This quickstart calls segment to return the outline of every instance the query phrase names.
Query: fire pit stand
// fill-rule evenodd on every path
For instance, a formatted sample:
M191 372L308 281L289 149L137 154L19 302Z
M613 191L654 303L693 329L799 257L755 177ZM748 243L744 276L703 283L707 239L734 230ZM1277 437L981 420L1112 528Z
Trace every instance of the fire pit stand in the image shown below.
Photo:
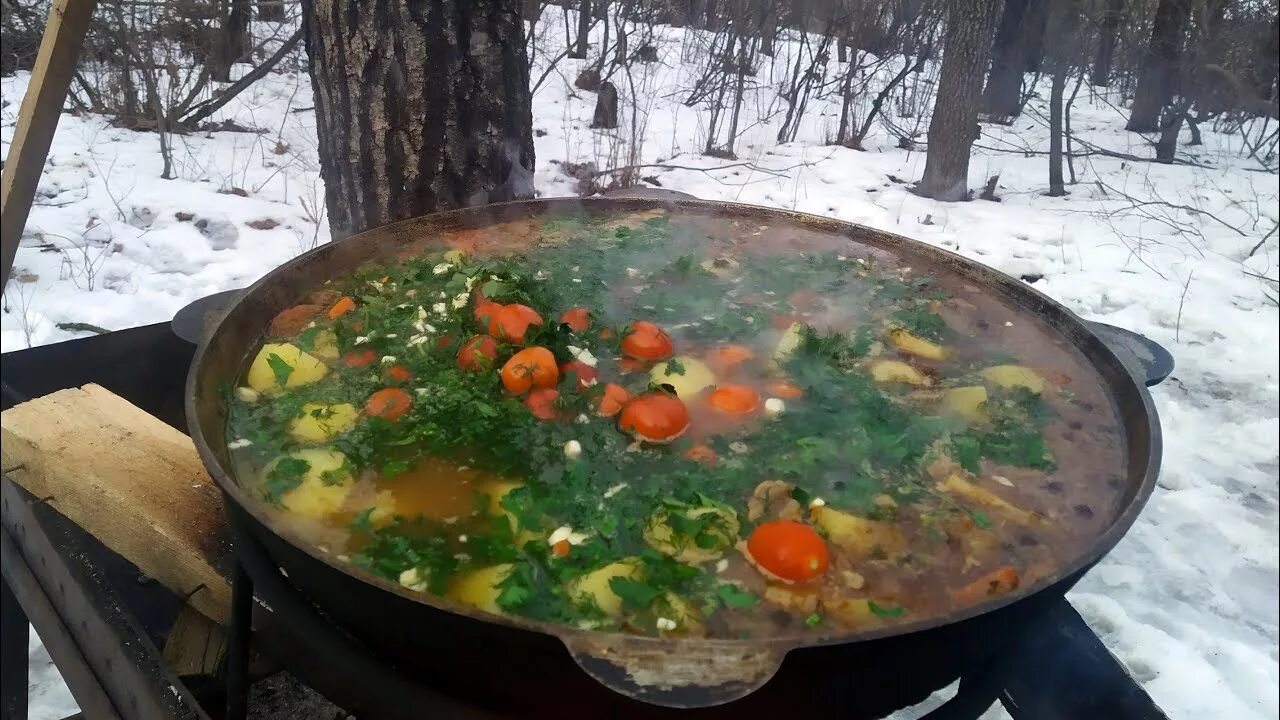
M372 655L314 610L230 517L236 555L227 562L232 583L232 616L225 669L217 676L179 676L164 660L160 651L184 600L151 580L50 507L13 483L7 476L0 483L3 505L3 588L0 593L0 718L24 718L27 710L27 621L33 623L87 718L264 718L344 716L326 699L363 719L404 717L489 718L501 716L469 699L457 698L431 686L429 678L409 678ZM998 700L1016 720L1156 720L1166 718L1068 603L1061 599L1027 625L988 639L999 648L996 662L963 675L956 696L926 716L930 720L977 718ZM3 355L3 408L61 389L96 382L184 432L182 387L194 347L174 334L167 322ZM885 689L857 685L857 679L834 674L813 680L807 693L792 697L788 712L851 719ZM757 709L749 698L712 711L716 717L755 717ZM264 683L283 688L268 702L262 701ZM309 686L270 679L282 670ZM653 707L647 716L664 717L666 712ZM573 717L571 698L563 709Z

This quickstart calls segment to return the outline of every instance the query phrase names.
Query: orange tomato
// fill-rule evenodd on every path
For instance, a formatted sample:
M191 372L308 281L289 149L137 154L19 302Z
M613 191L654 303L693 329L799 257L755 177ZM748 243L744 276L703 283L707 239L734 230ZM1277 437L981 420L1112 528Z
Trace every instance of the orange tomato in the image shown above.
M488 328L493 318L504 306L501 304L487 300L480 296L476 301L474 311L474 318L480 323L483 328Z
M562 364L560 367L560 375L567 378L572 373L577 379L576 385L578 389L585 389L594 385L598 380L599 374L597 370L583 362L577 360L573 360Z
M526 334L530 326L540 326L544 323L540 315L528 306L517 304L510 304L503 307L489 316L489 333L494 337L517 345L524 343Z
M445 349L453 345L454 339L451 335L446 335L439 338L436 343L436 349Z
M767 389L770 394L777 397L785 399L795 399L803 396L803 390L798 386L786 380L776 380L768 384Z
M639 439L656 443L666 443L674 440L684 434L690 423L688 410L682 401L675 396L660 392L652 392L634 398L622 408L619 419L619 429Z
M646 367L646 362L634 358L624 357L619 359L617 363L619 371L625 374L644 371Z
M746 415L755 411L760 406L760 396L754 389L741 385L726 385L718 388L711 393L707 399L709 405L719 411L731 415Z
M649 362L661 360L670 357L673 353L674 347L671 339L660 327L653 323L645 321L637 321L630 324L631 331L621 340L621 350L627 357Z
M535 417L540 420L549 421L557 419L559 412L555 405L560 393L557 390L550 388L545 388L532 391L525 400L525 405Z
M717 347L710 351L707 356L708 365L718 374L727 374L733 372L742 364L754 358L754 352L745 346L731 344Z
M682 455L686 459L709 466L715 466L718 462L718 455L712 448L706 445L696 445L686 450Z
M804 322L804 318L800 315L796 314L784 314L775 316L771 323L772 327L776 329L786 329L794 323L800 323Z
M354 350L345 354L343 358L344 363L351 367L360 368L366 367L377 359L377 354L371 349L364 349L362 350Z
M811 526L800 522L780 520L762 523L754 529L747 542L747 549L751 558L760 568L784 580L795 582L804 582L816 578L825 572L829 565L829 553L825 541Z
M393 422L405 414L412 406L412 397L405 391L399 388L385 388L372 394L367 401L365 407L366 414Z
M602 394L598 402L596 412L599 417L610 417L618 413L631 398L631 394L622 386L613 383L609 383L604 386Z
M393 365L387 369L385 373L389 379L399 382L407 382L412 379L413 375L409 370L401 365Z
M328 309L327 316L331 319L336 319L356 308L356 304L354 299L348 296L344 296Z
M530 347L516 353L502 366L501 377L504 387L513 394L523 394L533 388L547 388L554 387L560 377L554 356L549 349L541 347Z
M575 307L564 312L559 318L559 322L568 326L570 330L576 333L580 333L588 329L591 323L590 316L588 309L583 307Z
M551 551L554 556L561 558L566 557L569 555L571 548L569 541L565 539L561 539L552 546Z
M469 371L483 371L492 367L497 353L497 344L493 337L478 335L470 338L463 344L458 353L456 361L459 368Z

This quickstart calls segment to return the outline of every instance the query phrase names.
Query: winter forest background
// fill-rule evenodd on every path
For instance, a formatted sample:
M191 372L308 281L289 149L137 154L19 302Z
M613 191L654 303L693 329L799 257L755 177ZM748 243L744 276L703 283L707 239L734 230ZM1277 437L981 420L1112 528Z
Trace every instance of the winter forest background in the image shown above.
M334 48L302 22L303 12L340 14L357 0L100 0L3 298L0 343L4 352L168 319L185 303L221 290L247 286L276 265L335 237L400 216L534 192L541 196L589 195L625 187L662 187L706 198L782 207L860 223L945 247L1030 282L1084 317L1138 330L1172 350L1179 368L1154 394L1167 441L1161 484L1131 533L1069 596L1094 629L1172 718L1273 719L1280 711L1280 560L1280 383L1280 179L1280 51L1276 0L565 0L472 0L472 6L520 13L496 58L517 68L503 95L476 103L511 134L454 140L483 155L486 171L376 206L356 200L343 145L382 121L430 123L461 108L409 102L388 115L381 103L352 101L353 93L421 98L442 82L430 74L442 58L413 56L428 72L404 77L386 52L357 76L366 87L314 94L306 49L324 53L316 75L339 88L352 48ZM48 10L48 0L1 0L0 135L6 152ZM33 717L62 717L75 706L33 638ZM406 22L412 3L363 3L369 24ZM348 36L369 41L377 32L354 21ZM358 158L382 167L396 158Z

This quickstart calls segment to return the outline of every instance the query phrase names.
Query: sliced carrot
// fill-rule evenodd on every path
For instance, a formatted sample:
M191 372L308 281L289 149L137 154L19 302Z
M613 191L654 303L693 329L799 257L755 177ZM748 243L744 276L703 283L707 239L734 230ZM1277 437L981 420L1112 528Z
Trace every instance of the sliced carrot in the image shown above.
M1019 587L1020 579L1018 573L1012 566L1003 566L951 592L953 600L957 603L965 605L972 605L991 597L997 596L1011 591Z
M718 462L718 454L709 446L700 444L689 448L681 455L686 459L709 466L715 466Z
M374 362L377 358L377 354L371 349L366 349L360 350L356 350L346 353L343 358L344 362L350 367L363 368Z
M344 296L328 309L327 316L331 319L336 319L355 309L357 304L354 299L349 296Z
M561 539L552 546L551 551L554 556L562 558L568 556L570 552L570 542L566 539Z
M719 387L708 396L707 401L710 406L721 412L731 415L746 415L755 411L760 406L760 396L754 389L741 385L725 385Z
M777 397L785 399L795 399L803 396L803 390L798 386L786 380L777 380L768 384L767 389L770 394Z
M412 397L405 391L399 388L385 388L372 394L366 402L365 411L369 416L381 418L393 422L405 414L412 406Z

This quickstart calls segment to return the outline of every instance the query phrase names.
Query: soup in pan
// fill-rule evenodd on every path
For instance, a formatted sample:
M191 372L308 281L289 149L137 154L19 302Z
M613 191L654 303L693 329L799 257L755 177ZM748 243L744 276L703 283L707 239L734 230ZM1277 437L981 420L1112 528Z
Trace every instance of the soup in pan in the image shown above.
M242 377L229 390L229 447L238 478L277 520L328 553L413 590L492 613L594 629L669 636L756 637L879 627L952 613L1051 575L1086 549L1114 516L1123 486L1124 438L1100 380L1065 339L943 268L908 267L891 254L783 220L769 224L684 212L649 211L508 222L425 238L389 261L361 268L308 294L276 316Z

